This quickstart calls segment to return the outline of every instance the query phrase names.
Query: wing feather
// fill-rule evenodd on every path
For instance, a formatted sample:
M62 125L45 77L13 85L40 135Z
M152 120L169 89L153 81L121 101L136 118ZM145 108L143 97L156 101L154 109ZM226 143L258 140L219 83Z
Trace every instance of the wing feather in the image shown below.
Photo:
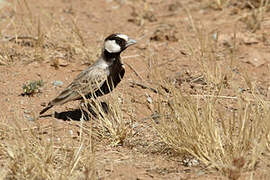
M99 90L102 85L107 82L106 81L108 76L106 69L95 67L91 67L81 72L67 88L60 93L60 95L50 102L50 105L56 105L63 104L67 102L81 98L81 94L86 95L90 93L94 93L95 91Z

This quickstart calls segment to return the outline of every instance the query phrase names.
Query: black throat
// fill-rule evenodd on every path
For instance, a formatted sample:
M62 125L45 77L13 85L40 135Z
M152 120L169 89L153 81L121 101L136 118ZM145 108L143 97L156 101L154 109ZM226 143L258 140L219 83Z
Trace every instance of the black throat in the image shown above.
M112 53L108 52L105 48L103 52L103 53L105 60L109 60L108 61L111 59L119 59L120 58L120 54L121 52L116 53Z

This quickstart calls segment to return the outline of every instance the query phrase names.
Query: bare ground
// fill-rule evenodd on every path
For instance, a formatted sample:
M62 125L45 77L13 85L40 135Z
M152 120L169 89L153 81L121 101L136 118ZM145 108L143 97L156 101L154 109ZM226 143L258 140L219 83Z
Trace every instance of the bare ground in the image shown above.
M97 58L104 38L111 33L121 32L139 41L137 45L127 50L122 54L123 60L126 65L126 76L112 94L123 99L128 105L123 104L123 109L132 109L132 136L125 140L123 145L113 146L108 139L93 140L93 150L95 158L96 179L227 179L221 172L205 170L204 164L188 167L183 161L183 156L178 156L164 145L153 128L153 123L150 117L155 111L155 107L146 100L148 96L155 101L156 94L150 90L131 85L131 82L136 82L156 89L160 73L163 78L178 82L185 78L196 78L202 74L200 63L193 58L198 53L197 42L199 34L216 39L217 55L213 61L226 61L230 55L230 47L237 45L234 55L236 60L233 65L236 72L231 81L237 82L237 89L249 91L241 75L246 75L257 84L260 91L266 101L270 101L270 76L269 71L270 47L270 11L266 11L258 29L256 23L261 20L252 19L252 8L244 7L233 1L219 8L216 3L204 1L153 1L149 2L137 1L89 1L85 0L77 1L64 0L52 1L28 0L30 1L15 1L3 2L1 8L0 33L0 116L1 124L5 124L11 127L30 128L39 128L41 132L40 138L49 138L57 143L66 143L66 139L75 146L80 138L80 125L79 118L73 111L74 118L68 121L61 118L47 117L36 119L40 110L66 86L70 83L75 76ZM22 96L24 83L41 79L45 83L40 92L31 96ZM48 114L72 111L79 108L78 101L61 106L54 107ZM199 94L200 88L196 89L188 82L179 85L186 93ZM253 173L253 179L268 178L263 174L268 169L256 169ZM53 84L55 80L64 82L62 86L56 88ZM243 172L240 179L250 178L250 172ZM226 96L234 96L233 90L228 87ZM109 95L103 98L109 105L112 97ZM5 159L1 167L5 167ZM4 138L0 141L10 141ZM225 72L228 67L223 66ZM194 48L192 53L189 48Z

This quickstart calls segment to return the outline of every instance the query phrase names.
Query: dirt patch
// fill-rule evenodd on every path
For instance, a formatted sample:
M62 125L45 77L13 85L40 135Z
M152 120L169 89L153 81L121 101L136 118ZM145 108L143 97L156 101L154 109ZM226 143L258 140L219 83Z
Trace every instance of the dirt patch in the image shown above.
M235 90L240 91L250 97L251 89L245 81L246 77L256 83L257 91L265 101L270 101L270 76L269 72L270 50L270 31L269 6L261 7L254 0L254 7L250 4L240 6L237 2L229 1L224 4L200 1L136 1L112 1L108 0L96 1L71 1L67 0L57 1L0 1L1 16L0 27L0 123L10 127L31 128L40 128L40 138L46 138L51 137L52 141L61 144L62 139L68 139L68 143L78 147L81 141L82 135L87 136L92 133L86 131L82 132L80 117L67 122L61 118L47 117L37 119L39 111L65 87L83 70L95 61L100 54L103 40L109 34L118 32L126 34L138 41L137 45L125 51L122 56L126 69L125 77L120 84L111 94L100 98L109 104L115 96L122 102L121 111L124 118L129 120L125 127L131 127L129 138L120 145L111 144L111 140L100 135L95 136L93 142L93 150L95 157L95 176L100 179L225 179L225 175L217 171L207 171L202 163L190 167L186 166L183 155L179 156L163 143L154 128L156 108L155 103L158 97L157 92L167 92L160 85L166 80L187 94L196 95L205 93L209 89L213 90L219 84L213 77L216 67L222 67L224 75L221 79L225 88L223 96L230 97L236 97ZM73 102L64 105L54 107L49 113L77 112L80 102ZM38 80L43 80L43 86L29 96L20 94L24 93L23 85ZM259 178L264 176L267 167L254 175ZM241 174L240 178L244 179L257 169ZM78 172L84 172L82 176L87 176L88 171L82 167L78 167ZM232 108L232 103L225 100L220 104ZM0 134L4 135L5 130L0 128ZM12 138L2 139L8 143ZM4 159L1 166L6 168ZM216 48L209 49L208 44ZM86 122L90 128L91 122ZM216 56L209 56L212 52Z

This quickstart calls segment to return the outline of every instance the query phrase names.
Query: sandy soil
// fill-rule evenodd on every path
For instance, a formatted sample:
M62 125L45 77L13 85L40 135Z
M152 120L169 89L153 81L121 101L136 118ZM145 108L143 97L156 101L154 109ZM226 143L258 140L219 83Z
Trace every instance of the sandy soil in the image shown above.
M122 54L123 60L126 65L126 74L123 80L113 93L131 101L133 106L137 134L128 140L129 145L112 147L105 140L96 144L96 165L99 179L226 179L217 172L211 173L203 170L202 166L189 167L185 166L182 157L173 156L159 140L152 128L152 123L149 118L154 111L151 105L147 105L147 96L155 97L155 93L150 90L131 86L129 82L136 82L155 87L155 83L153 71L157 70L168 78L175 79L187 72L193 77L200 75L199 63L190 58L187 42L192 46L196 45L196 35L192 29L191 16L196 25L204 27L209 37L219 35L218 46L224 48L222 53L226 51L226 46L230 46L234 32L237 34L236 69L239 73L247 73L252 80L256 81L266 100L270 100L270 76L269 71L270 47L270 12L266 12L261 28L252 33L248 26L247 19L240 19L251 11L247 8L240 7L236 4L221 9L202 1L178 0L162 1L153 0L147 3L140 1L116 1L108 0L92 1L50 0L46 1L36 0L29 0L26 4L21 1L2 2L0 18L1 39L0 44L0 116L1 122L13 125L19 123L21 127L36 126L36 122L42 126L53 126L55 139L65 137L69 130L78 131L76 118L70 121L65 121L60 118L44 117L33 121L40 110L66 86L71 82L76 75L94 61L99 55L103 39L111 33L120 32L128 35L138 41L137 45L128 49ZM32 96L22 96L24 83L41 79L45 82L40 92ZM79 102L74 102L55 107L47 113L72 111L79 108ZM11 39L15 37L41 37L42 33L41 47L36 47L34 39ZM62 81L63 85L57 87L53 86L53 81ZM111 98L109 94L103 99L109 103ZM236 74L235 81L242 81ZM221 61L227 57L220 57ZM56 63L57 67L51 66ZM238 88L248 88L243 86ZM245 179L245 173L242 178Z

